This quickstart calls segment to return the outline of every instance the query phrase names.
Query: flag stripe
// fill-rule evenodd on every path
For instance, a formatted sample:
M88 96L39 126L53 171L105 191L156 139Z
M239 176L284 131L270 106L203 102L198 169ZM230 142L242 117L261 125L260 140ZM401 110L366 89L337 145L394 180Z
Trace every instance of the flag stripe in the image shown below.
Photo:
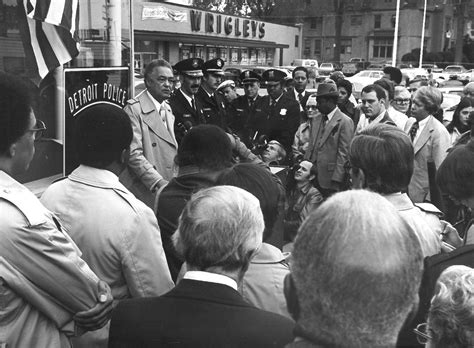
M41 77L43 77L47 74L48 70L48 69L44 60L41 52L41 48L39 47L39 43L36 36L36 23L35 21L30 19L31 18L27 18L28 25L30 34L30 42L31 48L33 52L33 56L36 62L38 72Z
M55 55L55 53L50 43L43 30L44 23L40 22L41 21L36 21L36 36L41 52L43 58L47 67L48 71L52 70L61 64L60 63ZM40 75L41 77L41 70Z
M71 30L73 26L72 19L73 19L72 14L72 10L73 2L75 1L65 1L62 12L60 26L69 30ZM73 31L70 32L73 33Z

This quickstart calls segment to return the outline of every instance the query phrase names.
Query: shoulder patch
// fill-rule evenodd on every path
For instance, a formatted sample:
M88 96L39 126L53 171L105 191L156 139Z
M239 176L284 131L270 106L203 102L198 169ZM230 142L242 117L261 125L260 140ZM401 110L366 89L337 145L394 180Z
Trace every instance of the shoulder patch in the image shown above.
M0 199L3 199L9 202L17 208L24 215L27 220L30 227L40 225L46 223L47 221L45 214L46 209L40 202L33 193L23 188L20 189L16 188L8 189L10 188L0 189Z
M430 203L414 203L414 205L421 209L423 211L427 213L430 213L435 214L439 216L443 216L444 215L437 207Z

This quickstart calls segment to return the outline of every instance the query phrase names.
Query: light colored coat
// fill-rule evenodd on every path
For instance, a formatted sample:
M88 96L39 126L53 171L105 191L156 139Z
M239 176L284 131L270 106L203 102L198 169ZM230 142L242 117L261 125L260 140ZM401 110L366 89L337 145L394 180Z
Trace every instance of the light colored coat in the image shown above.
M152 210L136 198L118 181L118 177L110 171L81 165L66 178L51 185L44 193L41 200L44 205L58 216L65 229L83 253L83 258L100 278L109 284L114 299L119 300L131 298L160 296L175 286L172 281L163 249L157 220ZM102 329L86 334L73 342L74 347L107 347L108 325Z
M61 230L61 226L53 214L42 205L33 193L5 173L0 170L0 230L2 234L0 241L0 343L6 343L8 347L20 347L59 348L70 347L69 337L77 334L77 329L72 317L78 312L88 310L98 303L98 278L81 258L81 253L70 237Z
M163 122L159 113L149 95L144 91L135 98L128 101L124 109L130 117L133 129L133 138L130 149L130 156L128 168L120 175L120 180L137 198L141 200L151 208L153 208L155 196L152 190L159 180L164 179L168 181L173 177L177 175L177 169L174 163L174 159L177 153L177 144L174 133L174 123L175 119L168 104L165 104L169 110L167 117L168 130Z
M353 136L354 130L354 125L352 120L338 109L337 109L334 115L327 123L323 134L319 134L322 120L322 114L311 119L309 145L304 158L316 164L318 173L318 181L320 186L325 189L337 189L334 183L337 182L341 183L344 179L345 171L344 167L348 160L348 156L349 146Z
M422 203L430 200L428 169L428 162L433 162L437 170L447 154L447 151L451 144L451 139L449 134L444 125L432 116L428 116L430 118L420 134L414 145L415 160L414 165L414 172L408 188L408 194L412 201L416 203ZM416 119L411 117L409 118L405 127L405 131L408 134Z

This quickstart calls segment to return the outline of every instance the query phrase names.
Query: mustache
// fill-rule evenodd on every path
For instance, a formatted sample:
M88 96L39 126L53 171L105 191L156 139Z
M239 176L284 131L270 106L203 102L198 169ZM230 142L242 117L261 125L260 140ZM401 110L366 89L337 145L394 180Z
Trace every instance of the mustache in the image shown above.
M191 85L191 88L198 88L201 86L198 84L195 84Z

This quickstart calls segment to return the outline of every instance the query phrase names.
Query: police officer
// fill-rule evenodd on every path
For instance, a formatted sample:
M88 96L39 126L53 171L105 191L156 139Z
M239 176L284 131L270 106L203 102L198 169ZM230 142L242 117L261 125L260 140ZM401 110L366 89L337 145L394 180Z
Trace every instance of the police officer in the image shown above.
M263 97L262 101L256 106L255 113L255 117L249 120L249 126L252 138L255 141L264 136L268 139L279 141L284 147L287 153L291 153L291 145L296 131L299 125L300 114L300 107L298 102L283 94L284 79L286 75L283 71L276 69L269 69L264 72L262 76L263 80L266 81L268 95Z
M176 90L169 100L170 105L174 116L175 116L175 124L174 129L176 139L179 145L184 135L192 126L204 123L204 116L202 112L202 107L196 96L197 93L201 84L201 80L203 75L202 70L203 64L203 60L199 58L189 58L176 63L173 68L178 74L181 86L178 90Z
M244 88L245 95L238 97L233 103L236 110L235 116L229 119L229 126L234 133L237 134L247 147L253 147L248 129L248 121L254 117L256 108L262 109L259 105L263 97L259 95L261 76L250 70L245 70L238 76Z
M204 116L204 122L207 124L213 124L218 126L227 131L226 115L225 110L225 104L223 96L216 91L221 82L225 72L222 69L224 65L224 61L220 58L216 58L208 61L203 64L203 76L202 83L196 95L196 97L201 103Z

